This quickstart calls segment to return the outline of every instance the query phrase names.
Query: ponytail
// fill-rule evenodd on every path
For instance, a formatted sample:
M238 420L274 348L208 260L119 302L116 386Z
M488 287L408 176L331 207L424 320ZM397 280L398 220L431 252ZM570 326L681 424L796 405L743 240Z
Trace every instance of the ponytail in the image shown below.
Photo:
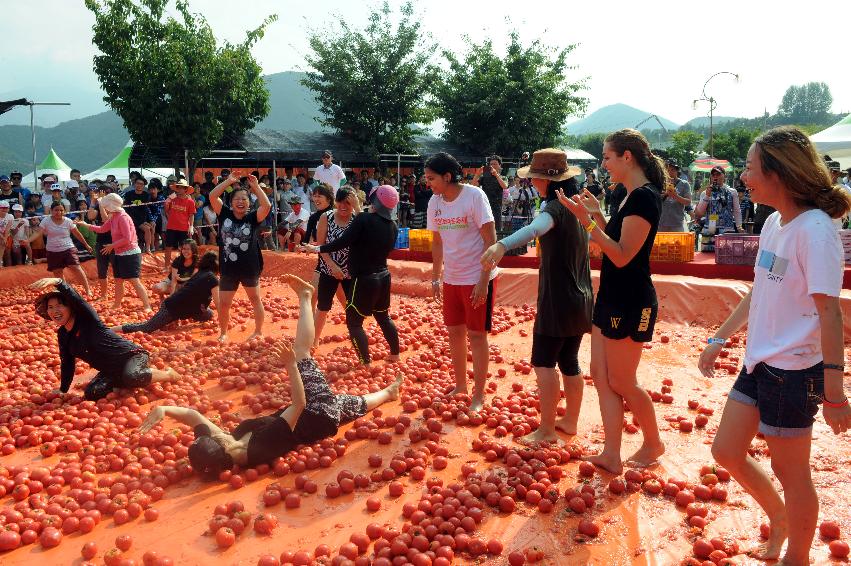
M658 156L651 152L648 141L643 134L633 128L627 128L612 133L604 140L620 157L625 151L629 151L649 181L656 187L657 191L661 194L668 182L669 178L664 161Z

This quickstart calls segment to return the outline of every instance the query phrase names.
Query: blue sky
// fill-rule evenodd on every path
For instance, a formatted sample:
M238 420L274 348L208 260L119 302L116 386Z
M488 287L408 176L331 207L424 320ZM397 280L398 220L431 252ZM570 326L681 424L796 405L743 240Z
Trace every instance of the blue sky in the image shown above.
M851 112L851 79L847 79L851 13L851 2L815 0L804 3L717 0L707 4L669 1L644 1L564 2L529 0L523 2L420 0L417 9L425 29L441 47L460 52L465 49L465 35L477 42L490 37L498 47L511 29L518 29L526 42L538 38L553 46L579 43L570 61L577 66L570 78L589 76L590 111L619 101L682 123L702 113L692 109L692 100L700 96L704 81L717 70L741 73L741 84L723 76L714 79L706 91L718 100L717 115L754 116L775 111L788 85L822 80L832 88L835 112ZM5 26L0 62L6 81L0 88L0 99L23 96L35 99L70 100L74 108L44 108L37 110L45 126L104 109L92 64L91 27L94 19L80 0L0 0ZM280 17L254 51L265 73L303 69L309 29L334 29L342 19L352 26L362 26L374 2L329 0L319 3L267 0L251 0L235 5L231 0L189 0L192 11L203 13L219 38L236 41L271 12ZM28 114L20 108L0 118L0 124L28 122Z

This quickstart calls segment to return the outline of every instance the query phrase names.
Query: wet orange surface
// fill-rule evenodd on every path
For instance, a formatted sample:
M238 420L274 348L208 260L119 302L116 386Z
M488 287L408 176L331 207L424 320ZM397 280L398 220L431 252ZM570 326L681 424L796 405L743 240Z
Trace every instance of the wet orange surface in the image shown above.
M61 421L69 409L45 401L58 371L54 330L34 316L29 300L36 295L20 287L45 274L43 266L0 270L0 320L5 338L0 347L0 446L21 437L13 453L0 456L0 477L29 471L31 476L60 475L64 468L68 477L51 511L61 516L79 506L64 499L86 489L117 495L108 485L146 477L150 462L132 463L153 451L166 455L165 468L153 471L167 482L158 501L138 500L157 509L160 517L151 523L141 516L119 526L107 511L91 532L66 534L56 548L45 549L38 541L0 555L1 564L80 564L84 542L97 543L96 563L102 564L118 535L132 535L132 548L120 555L141 565L144 552L153 550L179 564L257 564L261 555L330 547L328 564L354 533L364 533L370 523L413 534L410 511L440 481L444 490L506 481L513 452L524 455L524 448L512 438L537 424L535 376L521 363L529 358L533 310L504 304L497 310L497 333L491 336L490 386L482 425L460 424L466 417L463 400L441 400L441 392L451 387L444 331L437 308L424 298L429 265L395 262L393 311L403 341L403 397L339 431L336 454L314 469L267 472L236 490L226 482L206 483L173 471L170 483L163 473L178 468L192 435L171 420L154 429L149 449L133 427L159 399L196 406L231 426L240 419L270 412L288 400L287 375L267 365L264 342L240 343L253 328L248 301L238 292L231 345L211 345L218 332L215 324L184 324L147 337L130 335L151 352L154 362L173 365L184 374L183 383L152 387L152 391L125 391L93 408L92 413L63 427L85 440L79 447L63 443L60 433L48 440L27 434L50 429L47 423L26 426L37 415ZM474 539L502 541L501 555L455 550L453 563L508 564L508 553L540 547L544 564L677 564L691 555L693 539L721 537L745 549L758 543L762 512L734 481L722 483L729 495L726 502L706 501L708 523L702 533L687 524L685 511L668 496L638 492L613 495L607 487L613 475L597 471L590 477L580 476L578 459L552 464L550 478L559 495L552 510L519 500L510 514L481 501L482 517L470 530ZM671 398L654 403L667 451L653 472L665 483L668 479L700 484L700 466L712 463L709 447L743 350L740 343L729 348L724 367L713 380L700 377L695 361L707 336L746 287L736 282L665 280L657 284L663 308L653 343L646 349L639 370L639 383L662 396L668 379ZM851 526L850 435L834 436L819 415L814 431L812 467L821 503L820 520L837 520L845 541ZM382 361L387 349L374 324L368 332L375 337L373 369L355 369L340 306L335 303L316 357L340 392L364 393L389 383L395 370ZM313 265L307 258L268 254L262 286L268 336L293 335L297 305L293 293L276 278L287 271L307 277ZM272 535L259 535L249 526L229 549L220 550L207 530L216 505L239 500L253 516L270 511L280 522ZM395 455L407 456L423 465L424 472L408 469L393 480L401 483L402 495L390 496L391 481L379 477L348 494L329 499L325 490L345 470L366 476L389 469ZM566 437L563 455L598 451L603 439L595 389L586 381L578 436ZM524 270L506 270L499 299L534 304L535 283ZM300 494L300 508L287 509L282 502L267 508L262 497L271 482ZM594 489L593 506L580 515L572 511L562 494L585 484ZM126 316L98 307L107 324L139 319L138 300L125 301ZM694 421L699 412L688 407L689 400L698 402L709 423L688 433L678 431L677 418ZM815 564L830 564L828 542L816 536L811 554ZM99 466L87 487L72 473L77 462ZM601 529L593 540L577 533L582 518L592 519ZM755 438L752 447L760 463L769 468L765 442ZM624 434L624 456L639 447L641 434ZM17 504L10 493L0 499L0 522L9 522L2 513ZM72 390L79 396L92 371L80 372ZM145 281L148 287L158 279L153 262L147 260ZM47 441L57 445L57 453L43 458L38 449ZM587 372L590 340L586 337L579 357ZM399 416L412 419L398 434L392 423ZM316 451L302 450L304 460L336 445L330 442ZM315 494L294 487L306 479L315 484ZM759 564L739 553L733 563ZM381 509L368 511L369 498L377 498ZM297 469L295 454L287 462ZM372 556L374 543L363 556Z

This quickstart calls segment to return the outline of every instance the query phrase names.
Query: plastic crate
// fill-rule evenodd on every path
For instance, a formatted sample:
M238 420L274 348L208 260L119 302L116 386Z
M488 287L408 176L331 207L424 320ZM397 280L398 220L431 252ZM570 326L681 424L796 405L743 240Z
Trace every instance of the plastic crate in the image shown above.
M680 263L693 261L694 257L695 238L695 234L691 232L661 232L656 235L650 257L650 261L663 262Z
M714 245L715 247L715 264L754 265L756 261L759 245L759 235L735 234L723 234L715 237Z
M413 229L409 231L409 249L413 251L430 252L432 245L432 235L431 231L422 229Z
M409 247L409 228L400 228L397 234L397 238L394 247L396 249L405 249Z

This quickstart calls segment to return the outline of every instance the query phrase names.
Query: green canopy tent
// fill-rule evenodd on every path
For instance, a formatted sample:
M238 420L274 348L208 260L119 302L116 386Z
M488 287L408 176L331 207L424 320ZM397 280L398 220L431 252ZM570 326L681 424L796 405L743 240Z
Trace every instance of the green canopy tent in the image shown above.
M70 175L71 167L66 164L59 156L51 146L48 154L37 168L40 175L49 174L55 175L60 183L70 179ZM21 185L28 188L34 188L38 182L34 177L34 172L31 172L23 177Z
M130 173L129 161L134 145L131 139L127 144L113 159L96 170L85 174L83 178L89 181L97 179L105 180L108 175L113 175L121 186L129 184L129 171ZM133 168L140 172L142 176L149 180L154 176L163 180L175 172L169 168Z

